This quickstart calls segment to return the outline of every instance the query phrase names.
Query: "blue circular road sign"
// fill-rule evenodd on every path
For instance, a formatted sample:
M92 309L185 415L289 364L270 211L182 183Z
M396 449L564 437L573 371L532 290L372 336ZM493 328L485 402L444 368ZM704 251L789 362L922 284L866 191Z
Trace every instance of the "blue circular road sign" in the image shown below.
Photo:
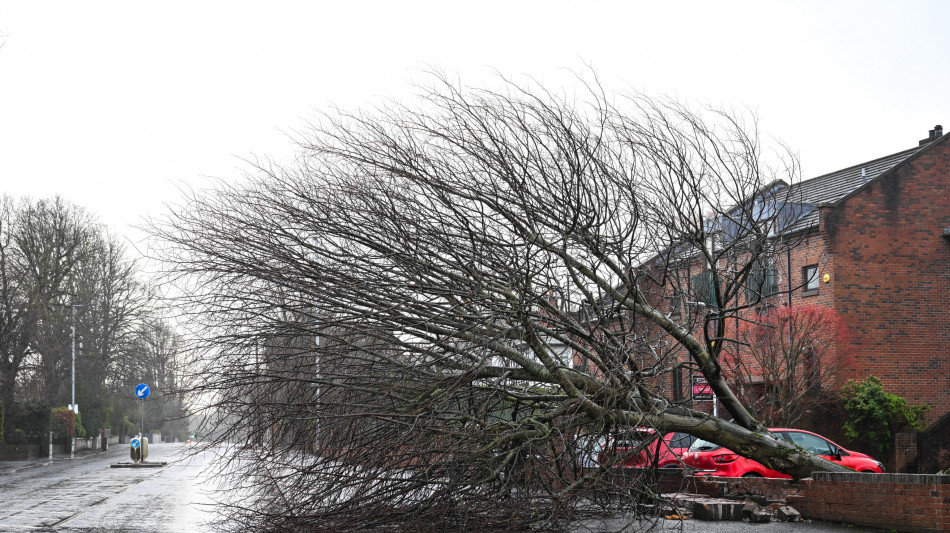
M135 390L135 394L137 398L145 400L148 397L150 392L150 388L145 384L143 383L136 386Z
M131 448L139 448L140 444L140 440L138 438L135 438L131 439L130 444Z

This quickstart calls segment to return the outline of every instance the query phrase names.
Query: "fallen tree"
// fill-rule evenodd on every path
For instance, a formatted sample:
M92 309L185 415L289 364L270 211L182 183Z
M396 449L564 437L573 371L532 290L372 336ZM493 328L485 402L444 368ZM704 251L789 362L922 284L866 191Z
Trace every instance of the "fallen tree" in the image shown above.
M594 85L585 99L566 100L537 87L508 84L500 91L466 89L438 76L415 108L395 104L372 113L326 115L304 138L300 160L292 168L261 164L246 182L195 195L152 230L166 245L160 255L206 350L197 365L194 393L214 406L213 443L240 442L255 448L254 460L233 462L252 495L231 507L234 523L257 527L368 528L394 524L430 529L515 528L537 521L554 528L579 514L599 490L626 507L659 498L646 482L617 488L606 468L583 468L573 447L578 434L611 436L637 426L690 433L797 477L842 468L773 437L732 392L717 359L729 333L724 324L752 304L739 298L763 255L779 251L781 224L775 223L794 203L776 183L797 178L794 158L786 157L775 170L765 165L757 132L735 115L708 108L699 114L680 104L627 94L611 101ZM732 421L692 409L672 384L684 367L703 374ZM681 270L699 262L712 282L701 306ZM689 301L686 310L673 316L665 307L670 292Z

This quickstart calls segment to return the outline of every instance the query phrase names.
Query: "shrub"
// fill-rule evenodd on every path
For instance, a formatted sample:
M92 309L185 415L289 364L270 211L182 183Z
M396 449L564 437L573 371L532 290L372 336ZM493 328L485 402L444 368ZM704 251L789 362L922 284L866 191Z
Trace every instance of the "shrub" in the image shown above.
M121 423L121 427L125 435L134 435L138 433L139 429L138 425L128 419L128 416L123 416Z
M22 429L16 428L13 433L7 440L7 444L16 445L20 445L27 444L28 441L26 433Z
M841 395L846 413L846 420L843 426L846 436L851 440L861 439L872 442L882 454L891 447L894 432L905 427L915 430L924 429L923 417L929 409L928 405L912 406L902 397L886 392L880 380L872 375L861 381L849 380L842 388Z
M76 418L75 413L67 408L63 407L53 409L51 419L51 430L56 437L76 437Z
M47 402L34 400L21 404L14 419L14 427L21 428L29 435L42 435L51 430L50 429L51 408Z
M75 413L76 435L77 438L83 438L87 437L87 433L85 428L82 422L82 413Z

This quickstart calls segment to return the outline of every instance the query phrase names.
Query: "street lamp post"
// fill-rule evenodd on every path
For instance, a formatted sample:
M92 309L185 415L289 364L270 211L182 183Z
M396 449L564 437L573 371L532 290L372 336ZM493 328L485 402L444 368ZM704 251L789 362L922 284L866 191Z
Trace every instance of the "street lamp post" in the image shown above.
M82 305L71 304L71 311L72 316L71 327L72 351L72 382L71 409L78 415L78 405L76 405L76 396L75 392L76 376L76 327L76 307L82 307Z
M72 388L71 403L70 407L74 414L78 414L78 406L76 403L75 391L76 373L75 367L76 363L76 341L75 337L76 329L76 307L81 307L83 305L71 304L71 330L72 352ZM71 438L70 454L75 453L75 434Z

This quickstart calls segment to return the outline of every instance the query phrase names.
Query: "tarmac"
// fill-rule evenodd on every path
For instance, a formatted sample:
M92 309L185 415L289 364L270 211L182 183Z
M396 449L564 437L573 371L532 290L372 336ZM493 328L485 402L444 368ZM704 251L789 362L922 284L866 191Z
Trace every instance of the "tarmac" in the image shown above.
M683 519L674 518L670 519L661 518L653 520L637 519L631 516L619 516L614 518L580 521L570 528L570 531L597 533L602 532L630 532L651 530L707 533L880 533L884 530L859 526L845 523L834 523L804 520L792 522L782 522L774 519L767 523L755 523L731 520L713 521L696 520L691 517ZM66 454L55 455L51 458L37 458L13 461L0 461L0 477L12 475L25 470L50 466L71 461L83 461L108 454L116 456L116 461L128 460L128 454L125 445L113 446L109 451L85 450L72 455Z

